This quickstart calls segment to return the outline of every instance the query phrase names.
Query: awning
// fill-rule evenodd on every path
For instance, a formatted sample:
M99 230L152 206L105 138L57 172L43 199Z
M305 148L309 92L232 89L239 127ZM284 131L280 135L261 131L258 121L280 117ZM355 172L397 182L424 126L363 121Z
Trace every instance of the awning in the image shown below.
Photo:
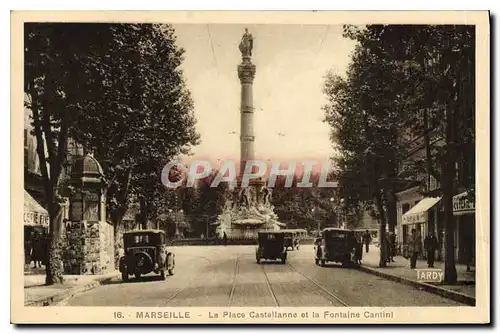
M468 195L467 191L462 193L454 196L452 200L453 202L453 215L457 215L474 214L475 212L475 202L472 202L468 200Z
M48 227L49 223L49 218L48 211L44 208L24 189L24 226L41 226Z
M405 225L407 224L422 223L427 221L427 211L440 201L441 197L428 197L423 199L402 216L402 224Z

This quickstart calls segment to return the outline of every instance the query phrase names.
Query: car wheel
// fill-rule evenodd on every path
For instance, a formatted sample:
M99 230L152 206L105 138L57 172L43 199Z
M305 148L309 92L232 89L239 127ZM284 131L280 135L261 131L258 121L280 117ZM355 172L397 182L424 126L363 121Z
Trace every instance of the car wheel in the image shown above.
M163 280L165 280L165 272L166 271L162 270L160 272L160 278Z
M128 273L124 272L121 273L122 281L124 282L128 282L129 280Z
M321 260L320 265L322 266L320 267L324 267L326 262L325 260Z
M141 277L141 273L137 272L135 274L135 278L139 280Z

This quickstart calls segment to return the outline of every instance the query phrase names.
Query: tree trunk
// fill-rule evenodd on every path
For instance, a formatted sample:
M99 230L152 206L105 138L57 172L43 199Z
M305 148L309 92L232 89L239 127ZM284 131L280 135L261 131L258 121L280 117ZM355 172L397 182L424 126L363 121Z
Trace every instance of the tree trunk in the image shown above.
M457 273L455 265L455 240L454 242L455 223L453 213L453 187L455 172L455 165L448 148L447 147L444 158L442 175L443 183L442 185L443 189L443 199L442 197L445 223L445 274L444 281L448 284L455 284L457 281Z
M114 259L115 261L115 269L118 269L119 259L120 255L119 254L119 249L123 247L122 241L119 235L120 228L122 225L124 214L125 216L126 209L119 208L111 215L111 219L113 226L113 234L115 249Z
M395 195L391 192L389 191L387 195L386 194L387 202L386 200L387 206L387 210L388 226L389 232L393 233L395 232L395 228L397 224L397 203Z
M46 285L61 284L63 283L63 274L62 251L61 234L62 230L61 226L62 222L62 209L52 192L51 201L49 204L49 215L50 219L48 245L49 249L46 267Z
M375 195L375 200L377 208L379 212L380 219L379 234L379 240L380 252L379 267L386 267L386 258L387 258L385 245L386 245L385 235L386 223L385 211L383 206L381 193L379 188Z
M147 206L146 199L143 197L141 197L140 202L140 215L141 219L140 224L141 222L142 229L147 229L147 222L148 218L147 211Z

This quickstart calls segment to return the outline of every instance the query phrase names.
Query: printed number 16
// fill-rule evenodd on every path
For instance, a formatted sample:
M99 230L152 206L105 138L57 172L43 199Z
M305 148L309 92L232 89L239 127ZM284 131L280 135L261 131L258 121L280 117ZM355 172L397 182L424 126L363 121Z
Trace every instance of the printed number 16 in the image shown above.
M116 319L122 319L123 317L123 316L122 312L113 312L113 317Z

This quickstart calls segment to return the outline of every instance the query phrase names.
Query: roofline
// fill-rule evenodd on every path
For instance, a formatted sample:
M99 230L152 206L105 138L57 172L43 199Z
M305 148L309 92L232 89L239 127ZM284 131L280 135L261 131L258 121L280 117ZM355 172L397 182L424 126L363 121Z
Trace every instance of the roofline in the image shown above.
M129 234L146 233L161 233L166 234L166 232L162 230L154 229L146 229L144 230L136 230L123 232L123 234Z
M325 228L321 231L334 231L332 230L341 231L355 231L351 229L337 228L329 227L331 228Z

